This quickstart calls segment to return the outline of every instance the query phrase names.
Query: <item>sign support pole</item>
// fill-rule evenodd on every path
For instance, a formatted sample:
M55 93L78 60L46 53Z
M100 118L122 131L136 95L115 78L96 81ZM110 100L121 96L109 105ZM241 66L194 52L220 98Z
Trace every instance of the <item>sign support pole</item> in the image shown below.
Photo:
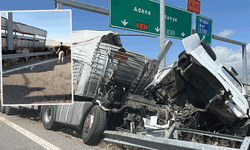
M56 2L55 5L56 9L63 9L63 4L59 2Z
M160 0L160 52L163 51L165 39L165 21L166 23L165 18L165 0ZM166 55L161 62L159 68L159 70L164 69L162 68L166 67Z
M242 63L243 67L243 81L244 83L248 84L247 81L247 56L246 45L243 45L242 48L242 61L243 65ZM248 92L247 89L247 88L245 84L243 90L243 95L249 94L250 93L246 93Z

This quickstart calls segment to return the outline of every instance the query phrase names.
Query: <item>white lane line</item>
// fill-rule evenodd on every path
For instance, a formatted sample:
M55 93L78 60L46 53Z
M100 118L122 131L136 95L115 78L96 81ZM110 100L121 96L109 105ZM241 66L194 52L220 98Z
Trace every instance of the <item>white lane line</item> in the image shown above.
M35 142L43 147L47 150L59 150L61 149L57 147L43 139L30 132L19 126L4 118L5 117L0 117L0 120L5 123L11 127L24 135Z
M13 69L5 71L2 72L2 74L10 73L11 72L19 70L30 67L42 64L46 63L57 60L59 58L55 58L55 59L50 60L38 63L25 66L18 68Z

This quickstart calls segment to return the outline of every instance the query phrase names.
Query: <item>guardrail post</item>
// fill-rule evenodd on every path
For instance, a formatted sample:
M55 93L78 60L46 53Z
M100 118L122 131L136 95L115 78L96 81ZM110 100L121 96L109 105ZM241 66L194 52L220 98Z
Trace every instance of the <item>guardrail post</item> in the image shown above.
M28 57L26 57L26 62L28 62Z
M173 135L172 135L175 130L176 126L172 125L165 134L165 138L173 138Z
M240 148L240 150L248 150L249 149L250 141L250 137L245 137L245 138Z

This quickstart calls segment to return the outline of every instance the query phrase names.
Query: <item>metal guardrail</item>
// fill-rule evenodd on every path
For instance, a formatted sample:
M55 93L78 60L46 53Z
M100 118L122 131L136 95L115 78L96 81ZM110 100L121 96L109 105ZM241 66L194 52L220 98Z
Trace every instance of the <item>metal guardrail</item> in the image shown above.
M238 137L221 134L212 133L210 132L206 132L205 136L221 138L227 140L229 140L238 141L242 143L240 149L221 146L213 145L206 144L193 142L180 140L176 139L176 135L178 137L177 133L173 133L180 130L184 131L183 130L185 129L179 129L175 127L172 126L169 130L155 130L151 131L148 133L136 134L124 132L106 130L104 133L104 141L112 142L116 143L121 144L137 147L148 149L152 149L163 150L167 149L171 150L182 149L190 150L191 149L195 149L199 150L201 149L212 150L216 149L217 150L248 150L249 148L250 141L250 137ZM194 130L190 129L185 131L186 132L195 133L204 135L203 131L202 130L200 134L198 131L200 130Z
M92 12L101 14L105 15L109 15L109 9L104 8L88 4L81 2L70 0L54 0L55 6L58 9L62 9L64 4L64 6L66 6L75 8L80 9L81 9Z
M30 53L16 54L12 54L2 55L2 60L11 59L20 58L25 57L26 58L26 62L29 60L27 58L29 57L36 56L38 60L38 56L43 55L55 54L55 52L49 51L47 52L42 52Z
M45 39L43 38L37 38L25 36L20 35L16 35L17 38L21 39L34 40L32 39L37 40L41 40L45 41ZM7 33L1 33L2 39L3 37L7 38Z

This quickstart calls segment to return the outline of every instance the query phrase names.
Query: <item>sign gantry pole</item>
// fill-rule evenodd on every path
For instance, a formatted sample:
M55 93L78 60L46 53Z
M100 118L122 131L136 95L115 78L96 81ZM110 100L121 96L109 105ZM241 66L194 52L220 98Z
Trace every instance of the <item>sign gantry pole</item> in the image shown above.
M165 40L165 0L160 0L160 52L163 51L164 44ZM159 70L164 69L162 68L166 67L166 55L163 60L161 62L159 68Z

